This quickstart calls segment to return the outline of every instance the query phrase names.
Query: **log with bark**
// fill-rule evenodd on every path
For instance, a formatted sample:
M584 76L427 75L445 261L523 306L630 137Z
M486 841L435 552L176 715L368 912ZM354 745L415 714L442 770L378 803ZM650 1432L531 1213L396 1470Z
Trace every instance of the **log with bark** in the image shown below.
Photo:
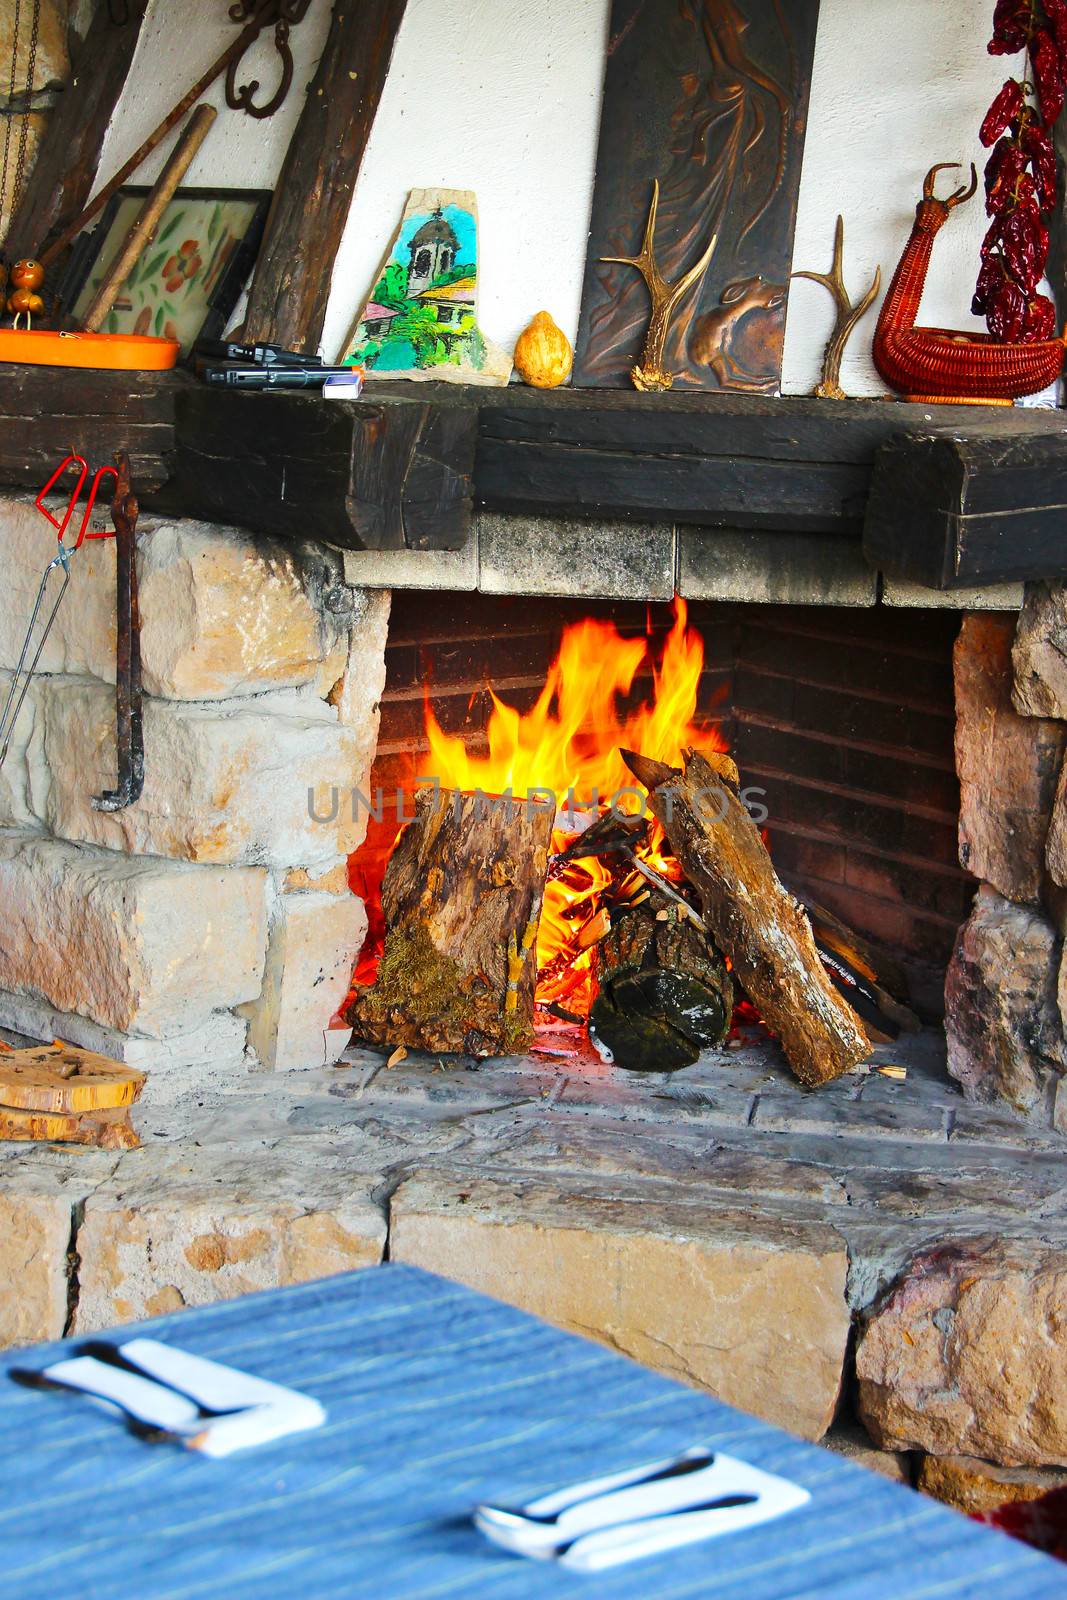
M683 772L624 753L634 774L649 789L651 809L664 828L671 847L698 896L709 931L769 1029L777 1036L789 1063L799 1080L810 1086L828 1082L863 1061L872 1044L858 1016L830 982L818 954L810 924L801 906L779 881L759 831L738 795L734 763L688 751Z
M590 1014L590 1035L599 1048L607 1048L616 1064L629 1070L669 1072L695 1064L702 1049L720 1045L729 1027L733 1008L733 987L724 962L710 941L676 905L654 893L639 904L623 911L597 949L598 996Z
M508 1054L532 1043L537 935L555 813L554 805L425 790L416 799L416 815L394 849L383 880L382 899L387 934L374 986L357 990L343 1014L358 1037L369 1042L480 1056Z

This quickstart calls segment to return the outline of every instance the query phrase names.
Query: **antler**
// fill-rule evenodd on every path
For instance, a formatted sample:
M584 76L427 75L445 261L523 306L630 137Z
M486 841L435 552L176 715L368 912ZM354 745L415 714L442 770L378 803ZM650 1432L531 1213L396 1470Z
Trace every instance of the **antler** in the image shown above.
M700 259L673 285L665 280L659 270L655 256L655 233L659 195L658 179L653 182L653 194L641 250L636 257L602 257L601 261L629 265L640 272L648 288L652 309L641 360L630 372L635 387L644 390L666 390L673 385L673 375L663 369L665 345L671 317L679 302L706 270L717 246L718 231L714 234Z
M833 260L830 273L822 274L811 271L794 271L790 277L803 277L820 284L831 294L838 308L837 320L825 351L821 382L814 392L818 397L838 399L847 398L840 384L840 372L844 350L851 335L878 295L882 282L881 267L877 267L872 286L854 308L851 302L843 278L844 222L839 214L836 226Z
M971 163L971 182L969 187L965 186L956 189L951 196L939 203L950 209L969 200L977 192L978 180L976 166ZM924 200L935 200L934 189L937 174L943 170L960 170L961 163L940 163L930 169L924 182L923 191Z

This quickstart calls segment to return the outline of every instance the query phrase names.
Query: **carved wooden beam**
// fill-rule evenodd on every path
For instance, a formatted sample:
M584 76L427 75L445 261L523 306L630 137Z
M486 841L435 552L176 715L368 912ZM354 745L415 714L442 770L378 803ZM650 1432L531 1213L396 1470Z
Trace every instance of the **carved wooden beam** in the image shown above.
M246 338L309 352L315 351L323 327L334 262L350 207L354 188L382 92L407 0L335 0L328 38L279 178L251 291L245 326Z
M143 22L147 0L128 0L125 23L114 24L107 0L99 0L83 41L72 53L71 75L47 121L37 160L30 173L8 231L5 254L9 259L40 254L50 238L57 236L78 215L91 194L106 131L126 81Z

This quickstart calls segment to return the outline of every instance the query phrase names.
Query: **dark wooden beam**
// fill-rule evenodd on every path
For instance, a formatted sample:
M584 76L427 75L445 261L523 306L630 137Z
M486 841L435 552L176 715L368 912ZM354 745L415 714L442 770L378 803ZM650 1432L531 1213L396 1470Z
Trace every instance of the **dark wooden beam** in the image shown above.
M163 510L230 523L289 539L318 538L351 549L460 549L470 529L477 408L465 395L448 405L432 405L419 396L386 403L331 401L302 393L244 394L189 384L176 391L176 441L169 484L154 503Z
M169 477L169 459L174 447L174 394L182 379L176 376L25 366L0 363L0 484L39 490L70 450L83 456L92 470L112 464L115 451L124 450L129 455L131 475L139 493L160 486Z
M900 430L929 423L929 407L871 400L838 402L715 394L666 394L652 398L629 391L555 391L551 394L515 387L487 391L481 407L475 500L489 508L555 515L609 516L632 521L667 520L710 527L820 533L861 536L873 461L878 448ZM937 408L940 421L961 424L974 414L968 407Z
M314 352L322 331L334 262L351 205L355 184L379 103L407 0L335 0L327 41L283 165L251 290L245 326L247 339L274 342L294 350Z
M125 84L145 14L147 0L127 0L122 24L113 23L107 0L98 1L84 39L72 49L72 73L46 123L40 149L8 231L4 254L9 259L40 254L50 239L59 235L78 215L91 195L106 129Z
M1061 411L1018 410L963 427L905 434L885 444L876 455L864 535L864 551L870 563L889 574L941 590L986 586L1016 580L1067 578L1067 416Z

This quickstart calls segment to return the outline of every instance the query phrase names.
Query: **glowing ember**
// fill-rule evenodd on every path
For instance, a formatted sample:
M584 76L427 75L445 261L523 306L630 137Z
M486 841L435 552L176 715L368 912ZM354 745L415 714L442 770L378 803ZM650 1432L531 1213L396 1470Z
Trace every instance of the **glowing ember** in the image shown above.
M653 666L653 701L626 712L619 707L651 653L648 639L623 638L612 624L588 618L565 629L558 654L535 706L524 715L492 693L493 707L486 734L489 755L471 755L460 738L447 735L438 724L427 693L425 717L432 758L428 765L444 789L500 795L510 790L517 801L532 791L552 791L561 814L553 840L554 851L564 850L581 828L572 813L585 811L589 822L614 804L618 812L640 813L643 800L619 753L620 746L672 765L680 765L684 747L719 753L727 748L716 725L695 720L704 653L701 635L688 628L685 603L677 599L673 625ZM639 895L646 886L622 857L574 859L548 882L539 933L537 1001L584 1020L596 995L592 949L605 930L605 902ZM663 831L653 822L648 839L635 853L663 875L678 880L677 863L663 853Z

